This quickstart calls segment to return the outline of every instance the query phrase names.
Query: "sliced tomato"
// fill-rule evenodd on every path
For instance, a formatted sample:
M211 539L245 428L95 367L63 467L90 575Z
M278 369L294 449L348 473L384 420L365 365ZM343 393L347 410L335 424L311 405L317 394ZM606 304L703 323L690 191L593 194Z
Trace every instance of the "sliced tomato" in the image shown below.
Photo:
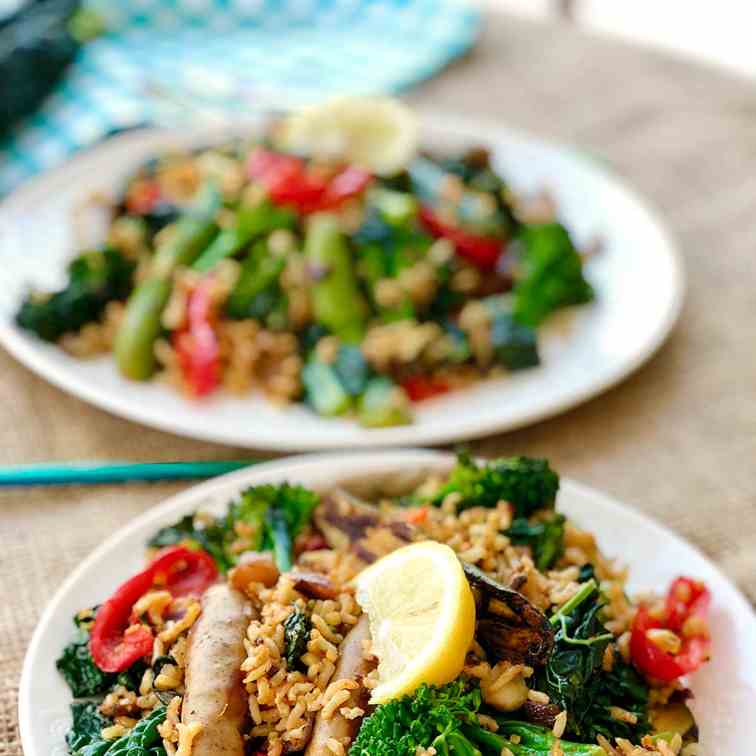
M209 394L217 388L220 383L221 374L220 355L220 346L213 324L214 318L212 292L213 278L209 277L202 280L190 294L187 307L187 327L175 333L173 337L173 344L182 374L192 394L199 397Z
M356 167L348 166L334 176L327 177L309 170L306 162L299 158L274 152L263 148L256 148L249 156L247 170L249 177L261 183L265 188L271 201L278 205L293 207L300 214L308 214L337 207L345 201L360 194L368 185L372 178L370 173Z
M432 209L423 205L420 210L420 219L428 231L436 238L445 238L453 243L457 254L483 270L492 270L504 249L504 242L501 238L477 235L469 232L460 227L451 225L442 221Z
M662 616L653 616L646 605L640 606L632 624L630 645L631 657L636 667L649 678L668 683L699 668L709 658L711 643L706 622L710 600L709 591L701 582L682 577L675 580L670 587ZM654 643L648 636L648 630L663 629L677 634L680 640L680 650L674 654L667 652ZM698 622L688 622L695 617Z
M450 385L442 379L424 375L417 375L404 378L400 383L410 400L415 402L424 400L447 392L451 390Z

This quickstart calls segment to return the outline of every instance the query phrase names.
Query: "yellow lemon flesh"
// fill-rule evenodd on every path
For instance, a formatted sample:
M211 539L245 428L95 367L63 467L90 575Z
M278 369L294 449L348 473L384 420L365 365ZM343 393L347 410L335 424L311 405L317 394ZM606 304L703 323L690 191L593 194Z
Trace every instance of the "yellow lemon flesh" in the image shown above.
M455 679L463 669L466 654L473 639L475 627L475 605L472 593L457 556L449 546L427 540L404 547L384 557L361 573L356 580L356 598L369 619L373 651L379 659L378 670L379 684L372 692L371 703L378 704L412 692L423 683L440 685Z
M284 120L278 139L283 148L318 158L342 159L381 175L394 175L408 166L418 149L418 123L412 111L400 102L389 98L343 97L305 108L289 116Z

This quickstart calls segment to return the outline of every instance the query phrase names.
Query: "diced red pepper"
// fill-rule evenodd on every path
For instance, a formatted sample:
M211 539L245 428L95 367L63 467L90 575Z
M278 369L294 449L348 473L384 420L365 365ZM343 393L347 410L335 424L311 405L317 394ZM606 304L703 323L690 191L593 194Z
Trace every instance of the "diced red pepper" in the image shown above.
M418 525L424 523L428 517L428 507L414 507L407 510L404 514L404 518L407 523L414 525Z
M504 241L500 238L473 234L457 226L451 225L442 221L432 209L426 206L422 206L419 213L421 221L429 232L436 238L447 238L454 244L456 253L482 270L489 270L493 269L504 248Z
M442 379L424 375L415 375L404 378L400 383L401 387L405 390L409 399L415 402L420 401L446 393L451 390L450 385Z
M132 214L141 215L145 215L153 210L161 198L161 190L158 182L154 179L137 179L128 189L125 203L127 211Z
M213 283L211 276L202 280L189 295L187 310L187 327L175 333L173 339L174 347L182 374L192 394L199 397L209 394L219 386L221 374L220 357L220 348L213 324L214 319L212 289Z
M662 616L654 616L646 605L639 607L632 625L630 645L631 657L636 667L647 676L664 683L668 683L699 668L709 658L711 642L708 635L707 618L711 594L702 583L682 576L673 582L668 593ZM661 648L648 637L648 630L663 629L676 633L680 639L680 649L678 653L672 654Z
M133 605L156 584L170 591L173 596L200 595L217 579L217 568L211 557L205 552L192 550L178 546L163 550L145 569L122 584L111 597L104 602L97 612L90 636L90 650L94 663L103 671L112 673L121 672L152 652L154 639L151 629L132 618Z
M371 174L357 167L348 166L334 176L326 177L309 170L306 162L299 158L274 152L263 148L256 148L249 156L247 167L249 177L261 183L265 188L271 201L278 205L291 206L300 214L307 214L337 207L350 198L357 196L365 189L372 179Z

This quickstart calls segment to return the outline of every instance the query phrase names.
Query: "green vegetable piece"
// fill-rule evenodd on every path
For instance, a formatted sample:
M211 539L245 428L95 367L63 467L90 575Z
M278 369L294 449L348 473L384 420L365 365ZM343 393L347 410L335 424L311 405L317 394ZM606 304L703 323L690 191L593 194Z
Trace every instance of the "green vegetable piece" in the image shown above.
M200 527L195 526L195 517L190 513L173 525L162 528L149 540L148 547L159 548L181 544L204 549L214 558L220 570L224 573L233 566L234 562L230 560L226 552L226 542L230 537L227 530L222 523L214 522L203 522Z
M381 376L370 379L364 392L360 397L358 403L358 420L363 426L372 428L387 427L411 423L411 414L409 408L409 402L404 391L389 378Z
M294 225L295 217L292 212L284 208L280 208L266 200L252 207L241 207L238 212L236 224L232 227L221 231L206 250L199 256L192 266L196 271L207 272L211 270L222 260L238 253L243 247L251 242L254 238L281 228L290 228Z
M116 362L120 372L132 380L145 380L151 377L155 370L154 344L162 331L160 319L171 292L171 275L178 266L190 265L211 240L217 231L215 216L221 205L220 194L212 184L207 184L199 193L194 205L176 222L175 233L156 251L152 266L151 276L139 284L129 299L124 317L117 333L114 348Z
M82 698L94 696L106 692L113 682L113 676L100 670L93 662L89 648L89 634L84 628L78 628L73 640L65 647L61 656L56 662L56 667L63 677L71 690L74 698Z
M368 197L368 203L376 207L381 213L386 221L396 226L402 226L417 217L419 206L418 199L411 194L383 188L377 188L370 191Z
M113 723L99 712L99 703L90 701L88 702L76 702L71 705L71 710L73 723L66 736L66 743L71 754L77 754L85 747L95 742L101 742L100 731Z
M312 358L305 364L301 375L307 403L319 414L325 416L337 416L346 412L352 407L352 399L339 378L333 366Z
M370 374L370 369L359 347L343 343L339 348L333 368L344 389L352 396L357 396L365 390Z
M514 371L534 367L540 364L536 332L533 328L517 322L510 313L498 313L494 318L491 326L490 337L496 359L501 364L509 370Z
M114 355L119 371L125 376L133 380L146 380L152 376L156 367L156 359L154 353L154 345L162 331L161 316L170 296L171 282L166 278L151 278L142 282L130 297L122 322L116 335L114 346Z
M533 754L533 756L549 756L556 740L551 730L530 723L496 717L499 728L496 733L504 738L510 743L509 738L514 735L519 737L519 745L522 750L512 752L517 756L521 754ZM565 756L605 756L603 749L595 743L576 743L561 739L559 743Z
M108 302L125 299L130 292L135 263L115 250L107 248L81 254L68 265L68 281L65 288L52 294L30 294L23 301L16 315L16 324L46 341L56 342L64 333L75 332L87 323L99 320Z
M649 689L633 668L616 657L612 673L604 672L602 662L606 647L613 639L613 635L606 630L599 617L602 604L599 600L597 585L593 578L581 585L580 590L551 617L550 621L557 629L554 649L548 663L538 672L537 689L546 691L552 702L568 712L567 732L577 738L595 741L599 733L608 738L623 737L637 742L648 729L646 714ZM613 719L609 713L610 706L618 706L634 713L639 718L636 725Z
M513 315L518 322L531 327L538 327L552 312L565 307L587 303L595 298L593 290L584 277L581 258L573 244L566 229L558 222L541 225L523 227L518 237L520 244L520 256L514 291Z
M311 290L314 318L345 342L360 342L365 326L366 305L358 287L348 247L335 216L325 213L314 215L310 220L305 240L305 254L313 281Z
M499 501L507 501L514 507L514 518L528 517L539 509L553 509L559 486L559 477L550 467L547 460L522 456L495 460L479 465L467 455L459 456L447 482L428 502L439 507L449 493L459 493L462 498L458 506L458 511L476 506L495 507Z
M283 624L284 630L285 656L289 671L301 669L302 665L300 660L302 655L307 651L307 645L310 638L311 622L307 614L296 608L286 619Z
M266 240L259 240L255 244L242 265L239 277L230 295L226 308L228 313L232 318L243 319L251 317L262 320L272 312L283 296L278 282L285 265L285 260L271 255Z
M531 523L525 518L516 518L505 532L514 544L530 546L536 566L542 572L550 569L564 552L564 534L566 518L562 515L556 514L548 520Z
M222 205L221 195L212 183L207 183L200 190L191 207L180 217L175 226L174 233L169 236L168 240L156 250L152 268L152 275L160 278L170 276L177 267L191 265L213 239L218 230L215 220L218 211Z

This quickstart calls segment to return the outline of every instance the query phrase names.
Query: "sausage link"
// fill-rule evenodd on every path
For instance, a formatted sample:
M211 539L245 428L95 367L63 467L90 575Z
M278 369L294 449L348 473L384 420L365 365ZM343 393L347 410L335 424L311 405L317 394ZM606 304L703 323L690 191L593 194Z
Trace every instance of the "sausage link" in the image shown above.
M247 711L247 694L242 682L241 665L245 657L244 638L251 615L251 608L243 595L226 584L220 584L209 588L202 598L202 613L190 632L184 695L181 717L183 724L198 722L204 727L193 743L192 756L244 756L244 746L241 730Z

